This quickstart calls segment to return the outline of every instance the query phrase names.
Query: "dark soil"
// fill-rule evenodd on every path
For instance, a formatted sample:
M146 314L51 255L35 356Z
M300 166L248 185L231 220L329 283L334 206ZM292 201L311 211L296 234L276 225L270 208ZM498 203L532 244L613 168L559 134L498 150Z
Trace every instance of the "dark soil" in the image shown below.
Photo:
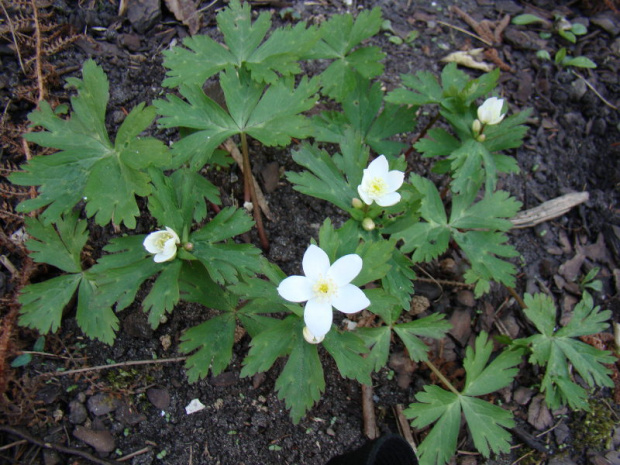
M5 387L0 418L0 463L90 463L91 459L42 448L42 441L92 454L105 464L134 453L125 463L213 464L232 465L282 464L318 465L364 443L360 384L340 377L331 359L325 356L326 390L321 400L298 425L293 425L283 402L273 392L280 365L253 380L238 377L248 346L247 335L239 341L230 367L222 375L189 385L181 362L157 363L45 378L44 373L130 361L174 358L182 331L206 319L208 311L191 304L178 305L166 323L151 331L138 301L119 315L123 324L113 347L84 338L69 310L61 330L46 337L44 351L51 356L36 356L29 365L0 374ZM495 50L510 70L501 74L501 93L510 103L511 111L534 108L524 146L513 152L522 172L501 179L501 186L522 201L526 209L569 192L590 192L589 201L563 216L532 228L512 231L511 240L521 254L517 292L551 292L567 316L577 300L575 282L597 265L604 290L596 296L597 303L612 310L616 323L620 320L619 288L620 240L619 181L620 117L571 70L535 57L541 47L552 53L565 45L573 56L584 55L599 65L595 70L574 69L612 105L620 106L620 17L612 2L555 2L539 0L532 5L510 0L471 0L451 1L384 0L356 2L357 9L379 6L393 27L371 40L386 52L384 84L389 91L400 84L400 74L428 70L438 75L443 65L439 60L452 51L483 46L479 41L443 23L474 32L450 7L454 3L477 20L494 21L528 11L552 18L554 10L588 26L588 32L574 46L555 36L541 42L535 26L507 28ZM162 94L162 51L189 34L162 5L162 16L149 25L117 17L117 1L40 1L39 18L46 26L58 25L59 38L69 40L44 59L48 98L55 103L66 103L70 94L61 87L67 75L80 76L81 64L91 56L104 68L110 81L109 126L114 131L127 111L141 101L150 102ZM533 435L536 443L549 448L552 454L531 453L530 461L555 464L618 463L620 429L616 427L614 440L578 442L583 413L537 411L538 400L528 388L536 386L538 373L524 372L512 388L498 394L499 401L515 413L519 431ZM497 334L498 319L513 337L529 335L516 304L506 290L495 287L491 293L475 303L470 291L459 286L439 288L422 280L416 284L417 294L431 299L430 310L445 312L456 328L432 356L447 369L481 329ZM31 61L34 51L23 38L18 58L2 12L0 91L3 175L27 159L19 135L39 93ZM287 273L297 272L303 252L328 215L337 224L342 218L334 207L297 193L283 178L266 196L275 218L266 224L271 246L269 257ZM13 293L30 264L9 237L20 230L21 222L13 207L26 195L2 180L1 216L3 223L0 289L3 294L1 338L10 338L6 358L12 360L21 350L30 350L38 334L14 326L11 316ZM374 398L380 432L398 432L393 406L409 404L431 374L419 367L412 378L401 378L399 346L395 346L391 366L374 375ZM305 21L316 22L346 10L340 1L255 2L253 10L273 10L276 23L290 20L279 15L287 5ZM512 456L487 461L473 453L470 437L463 431L456 463L511 463L533 450L515 436ZM273 161L281 171L298 169L287 151L254 148L252 157L258 180ZM241 175L236 166L214 178L226 204L243 201ZM460 256L451 254L419 271L418 275L458 281ZM202 32L217 37L214 18L222 4L202 1ZM612 425L619 418L618 391L601 391L592 395L606 400ZM413 151L407 159L411 170L427 176L430 164ZM93 254L116 232L110 228L96 229ZM390 36L406 36L415 29L420 35L411 45L392 43ZM197 397L207 408L188 416L184 408ZM31 16L33 12L16 4L9 14L17 28L17 15ZM39 268L31 276L32 281L44 279L54 270ZM153 226L145 214L136 232L147 232ZM8 424L31 436L27 441L5 428ZM432 115L420 115L420 131ZM159 132L161 139L175 138L176 134ZM29 73L21 72L19 58ZM423 432L413 432L418 443Z

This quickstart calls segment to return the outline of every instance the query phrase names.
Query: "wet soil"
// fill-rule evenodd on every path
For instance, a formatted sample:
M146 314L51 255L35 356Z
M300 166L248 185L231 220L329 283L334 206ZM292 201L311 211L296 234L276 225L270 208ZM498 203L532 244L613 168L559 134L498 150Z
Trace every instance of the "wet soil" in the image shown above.
M364 442L360 384L341 379L331 359L325 356L326 390L322 399L297 426L291 423L284 403L274 394L274 384L282 365L251 379L238 377L249 344L246 336L239 341L230 366L222 375L188 384L182 362L155 363L48 377L40 374L122 362L174 359L181 332L207 318L209 311L192 304L181 304L155 332L150 329L138 301L119 314L122 326L113 347L85 339L69 310L61 330L46 337L44 352L52 356L35 355L29 365L2 374L7 387L3 396L0 425L11 425L32 436L19 444L16 432L0 431L0 463L95 463L92 458L41 448L34 439L90 453L103 463L159 464L285 464L318 465ZM557 36L541 40L536 27L508 26L495 49L508 70L502 72L500 92L510 103L511 111L534 108L524 146L512 152L522 172L501 178L501 186L522 201L525 209L570 192L589 192L589 200L563 216L540 225L511 232L510 239L520 253L517 292L550 292L567 315L577 300L574 281L598 266L604 290L596 295L597 303L612 310L616 323L620 320L619 288L620 240L619 184L620 119L617 107L620 103L620 17L612 2L533 2L470 0L458 1L379 0L354 2L352 10L379 6L392 25L369 42L387 52L383 82L388 91L400 85L400 74L427 70L439 75L446 54L485 45L455 27L474 32L451 7L456 5L477 21L488 20L496 25L504 16L530 12L552 18L554 11L587 25L588 33L573 46ZM46 58L48 99L65 104L70 93L61 86L67 75L79 76L82 63L91 56L104 68L112 85L107 120L113 130L135 104L162 96L162 51L189 34L167 9L149 25L117 16L117 2L56 1L40 2L45 24L61 25L60 37L72 39ZM448 369L480 330L498 334L496 320L501 321L513 337L529 334L516 305L506 290L498 287L477 302L460 286L438 288L432 279L461 280L458 254L452 252L417 272L431 278L416 283L417 294L429 298L431 311L445 312L456 328L434 351L434 358ZM620 429L610 429L610 441L602 444L577 442L582 413L544 411L529 388L536 385L538 373L526 371L511 388L498 393L500 402L515 413L519 431L533 435L547 432L533 441L550 449L551 455L531 454L537 463L616 463ZM271 246L268 257L289 273L298 272L302 254L326 216L337 224L345 218L332 206L296 193L283 177L265 193L275 219L266 223ZM18 136L37 95L36 76L21 71L19 59L28 60L28 44L22 44L24 57L18 57L8 32L0 43L0 102L4 110L2 122L2 175L24 162L26 155ZM8 359L32 347L38 335L9 324L12 294L28 263L7 237L20 230L21 222L13 207L25 195L2 180L2 255L17 268L1 267L3 334L9 336ZM382 433L398 431L394 405L407 405L431 375L421 367L403 381L399 346L394 347L390 366L373 376L378 427ZM300 19L316 23L347 8L336 0L313 2L254 2L254 11L273 10L275 24ZM263 181L275 164L280 172L299 169L289 156L292 149L276 150L252 146L254 175ZM474 454L470 437L463 431L455 463L512 463L532 450L516 437L513 454L488 461ZM595 70L563 68L535 56L541 47L552 54L562 46L599 64ZM235 166L214 177L226 205L242 201L242 176ZM201 32L218 37L213 18L222 4L204 1ZM416 174L429 175L430 163L414 152L408 154L408 165ZM593 392L593 398L604 398L617 421L617 390ZM95 228L93 252L117 232L110 228ZM206 408L189 416L185 409L192 399L199 399ZM30 279L41 280L54 271L39 267ZM152 226L145 213L136 231L146 233ZM412 31L420 33L412 43L397 43ZM176 133L154 131L163 140L175 139ZM433 115L420 114L419 129L423 128ZM320 64L313 64L308 72L320 71ZM424 432L414 432L419 442Z

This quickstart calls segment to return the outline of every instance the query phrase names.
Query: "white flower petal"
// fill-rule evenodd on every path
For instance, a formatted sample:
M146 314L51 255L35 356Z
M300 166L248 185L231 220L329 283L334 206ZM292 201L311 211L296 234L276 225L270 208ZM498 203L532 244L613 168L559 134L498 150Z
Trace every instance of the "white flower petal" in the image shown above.
M380 155L380 156L376 158L369 164L367 169L363 171L366 176L367 173L371 177L384 177L388 173L389 167L389 163L384 155Z
M155 254L153 258L156 263L160 263L173 260L175 258L176 254L176 250L172 253L166 253L162 252L157 254Z
M503 99L499 99L496 97L491 97L484 102L477 110L478 118L482 124L493 125L497 124L502 121L505 116L502 112L504 101Z
M306 304L304 312L304 321L310 332L316 338L321 338L330 330L333 318L332 307L329 302L321 302L316 299L311 299Z
M361 199L365 204L370 205L374 202L372 198L368 196L367 189L364 185L365 184L361 184L358 188L358 195L359 193Z
M370 302L362 290L351 284L349 284L339 289L338 296L332 299L332 305L338 310L344 313L353 313L358 312L369 306Z
M290 276L282 281L278 287L277 290L280 296L289 301L294 302L303 302L309 300L312 296L312 283L306 276Z
M360 272L363 266L363 262L360 256L356 254L350 254L340 258L333 263L326 275L331 278L337 286L340 288L350 283Z
M172 229L168 227L165 227L166 231L171 235L174 240L175 244L180 244L180 239L176 232Z
M399 189L402 185L404 181L404 172L396 170L388 172L385 178L387 183L389 191L395 191Z
M386 194L376 200L376 201L379 206L386 207L392 206L399 202L401 198L400 194L396 192L392 192L387 194Z
M306 251L303 258L302 265L304 273L310 280L315 281L321 276L326 274L330 266L329 258L323 250L314 244L311 244Z
M161 252L161 248L157 245L161 236L167 233L164 231L157 231L147 235L143 242L143 245L148 252L153 254Z

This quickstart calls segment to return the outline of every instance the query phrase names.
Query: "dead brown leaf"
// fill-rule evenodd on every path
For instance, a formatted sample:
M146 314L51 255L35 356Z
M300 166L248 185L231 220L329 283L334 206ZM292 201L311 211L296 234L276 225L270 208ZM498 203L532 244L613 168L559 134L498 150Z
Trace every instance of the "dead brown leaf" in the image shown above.
M180 21L187 26L191 35L196 34L200 28L201 16L198 10L197 11L198 2L194 0L165 0L166 7L172 12L178 21Z
M544 395L537 395L532 401L529 407L527 421L535 428L540 431L547 429L553 425L553 418L544 400Z

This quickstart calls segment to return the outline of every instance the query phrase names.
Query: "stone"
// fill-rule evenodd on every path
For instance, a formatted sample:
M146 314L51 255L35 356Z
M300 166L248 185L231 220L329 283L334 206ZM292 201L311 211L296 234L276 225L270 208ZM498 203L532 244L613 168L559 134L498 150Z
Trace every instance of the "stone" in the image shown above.
M169 393L166 389L158 388L149 388L146 393L149 400L154 406L160 410L167 410L170 405L171 398Z
M69 412L68 419L70 423L75 424L82 424L87 418L87 411L84 405L76 400L74 400L69 403Z
M115 397L107 393L98 393L88 399L87 404L88 409L93 415L98 416L104 415L111 412L115 410L121 405L121 401Z
M74 437L89 445L99 452L111 452L115 450L115 442L111 433L106 430L101 430L97 431L86 428L82 426L77 425L73 433Z
M160 0L133 0L128 3L127 16L134 29L139 33L142 34L154 26L161 18L161 7Z

